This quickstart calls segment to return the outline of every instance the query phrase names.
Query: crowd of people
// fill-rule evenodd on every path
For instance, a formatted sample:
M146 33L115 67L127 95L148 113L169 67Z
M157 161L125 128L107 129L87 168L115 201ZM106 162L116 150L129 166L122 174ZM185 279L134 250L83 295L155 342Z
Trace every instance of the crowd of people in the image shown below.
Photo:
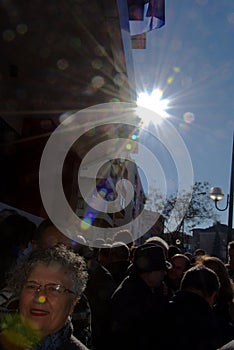
M82 235L75 242L65 235L48 219L43 220L38 227L24 216L12 211L2 211L0 215L1 253L0 278L0 349L11 350L61 350L86 349L95 350L116 349L129 350L167 350L171 349L190 350L234 350L234 241L228 243L228 260L224 262L218 256L211 256L201 249L191 252L185 252L167 242L158 236L152 237L137 246L131 238L131 232L121 229L112 240L98 242L99 248L91 247Z

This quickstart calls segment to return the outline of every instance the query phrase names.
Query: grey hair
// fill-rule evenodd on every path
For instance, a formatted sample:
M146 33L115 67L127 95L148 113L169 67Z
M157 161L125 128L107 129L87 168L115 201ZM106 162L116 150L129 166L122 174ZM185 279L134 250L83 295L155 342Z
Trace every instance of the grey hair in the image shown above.
M51 263L57 263L62 267L67 270L73 283L73 289L76 295L81 295L85 288L87 283L88 277L87 267L85 261L82 257L75 253L70 250L63 245L59 245L45 249L31 252L27 257L10 272L8 282L8 287L13 290L16 295L19 295L21 291L24 284L25 283L34 267L39 264L44 264L48 266Z

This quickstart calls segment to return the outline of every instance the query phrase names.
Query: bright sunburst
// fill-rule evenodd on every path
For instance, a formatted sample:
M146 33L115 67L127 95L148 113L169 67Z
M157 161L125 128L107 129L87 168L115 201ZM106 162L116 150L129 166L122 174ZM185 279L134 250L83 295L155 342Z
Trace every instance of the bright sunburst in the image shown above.
M137 106L141 106L158 113L161 117L168 117L168 113L166 112L166 108L167 110L169 104L169 100L167 99L163 99L163 91L160 89L155 89L150 94L147 92L143 92L139 93L137 100ZM147 123L151 120L143 120L144 123Z

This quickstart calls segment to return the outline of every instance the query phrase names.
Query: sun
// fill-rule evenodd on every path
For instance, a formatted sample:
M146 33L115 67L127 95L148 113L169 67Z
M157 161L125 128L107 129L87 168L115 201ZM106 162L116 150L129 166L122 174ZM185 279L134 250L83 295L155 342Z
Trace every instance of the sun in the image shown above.
M150 94L147 92L140 92L137 99L137 106L142 107L144 107L157 113L162 117L164 118L168 117L168 113L166 111L168 107L169 103L169 99L163 99L163 91L160 89L154 89ZM147 114L147 116L143 118L143 123L148 124L154 118Z

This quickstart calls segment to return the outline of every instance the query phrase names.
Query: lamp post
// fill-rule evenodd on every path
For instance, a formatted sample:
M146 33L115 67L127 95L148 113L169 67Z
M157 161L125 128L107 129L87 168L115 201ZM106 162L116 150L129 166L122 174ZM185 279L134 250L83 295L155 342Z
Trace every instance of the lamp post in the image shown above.
M219 208L218 205L218 201L222 200L224 198L224 194L223 190L219 187L212 187L209 192L210 198L214 201L216 209L220 211L224 211L228 208L229 209L228 216L228 226L227 239L227 243L228 243L233 240L232 239L232 232L233 212L233 195L234 175L234 134L233 136L232 155L231 163L231 167L230 188L230 192L227 196L226 206L223 208Z

